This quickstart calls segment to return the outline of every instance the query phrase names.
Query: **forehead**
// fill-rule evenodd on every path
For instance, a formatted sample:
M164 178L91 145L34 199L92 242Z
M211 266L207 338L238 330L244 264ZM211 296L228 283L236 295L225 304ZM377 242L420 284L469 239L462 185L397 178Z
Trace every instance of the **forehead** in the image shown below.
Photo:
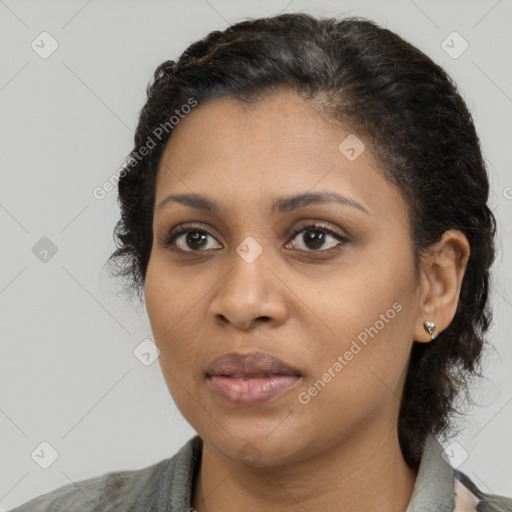
M370 209L385 210L402 206L399 191L378 173L378 165L372 154L371 142L360 136L356 139L365 147L356 159L350 160L340 149L340 144L357 136L339 122L331 119L310 101L305 100L293 92L280 92L249 104L230 98L209 99L196 107L175 126L163 153L157 179L156 205L170 193L195 193L230 199L240 207L253 201L263 205L270 204L273 198L319 189L330 190L350 196Z
M186 161L191 167L196 163L201 164L204 159L215 155L216 163L223 159L234 161L260 160L267 155L277 156L286 154L287 158L291 158L291 153L304 156L308 153L315 156L312 150L321 143L328 125L312 106L293 93L278 93L252 103L241 102L233 98L223 98L209 99L201 103L174 128L166 149L167 156L176 161ZM194 151L189 151L193 145Z

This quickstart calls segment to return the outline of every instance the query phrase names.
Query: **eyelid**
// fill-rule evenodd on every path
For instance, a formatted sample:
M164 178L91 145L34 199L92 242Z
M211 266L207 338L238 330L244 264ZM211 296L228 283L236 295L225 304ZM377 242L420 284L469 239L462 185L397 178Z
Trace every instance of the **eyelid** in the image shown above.
M348 240L348 235L341 234L332 224L325 221L318 221L311 220L307 221L304 221L304 223L299 225L299 227L294 229L295 230L291 233L291 237L294 237L301 232L308 228L312 229L323 230L329 234L338 238Z

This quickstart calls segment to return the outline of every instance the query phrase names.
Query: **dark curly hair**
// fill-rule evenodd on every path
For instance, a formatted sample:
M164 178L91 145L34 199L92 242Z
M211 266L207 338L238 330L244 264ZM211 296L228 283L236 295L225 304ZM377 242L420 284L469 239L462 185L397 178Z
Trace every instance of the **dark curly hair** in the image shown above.
M460 230L468 239L471 252L462 284L457 310L451 324L430 343L413 343L398 422L398 434L404 458L411 467L418 467L427 434L445 435L452 426L452 416L458 413L456 398L462 390L468 398L468 380L480 374L484 337L492 318L489 303L490 269L495 257L496 220L487 204L489 189L488 178L472 117L455 84L443 69L422 52L391 31L363 18L316 18L304 12L242 21L222 31L214 31L188 47L177 61L169 60L159 65L147 90L147 101L141 111L134 139L135 146L120 174L118 187L121 216L114 233L117 248L108 260L110 273L124 279L125 291L136 292L140 300L152 245L152 227L156 177L163 149L172 132L170 119L187 110L182 106L209 98L230 97L247 102L281 90L292 90L305 99L313 99L323 112L370 139L382 173L403 195L409 207L416 270L422 255L449 229Z

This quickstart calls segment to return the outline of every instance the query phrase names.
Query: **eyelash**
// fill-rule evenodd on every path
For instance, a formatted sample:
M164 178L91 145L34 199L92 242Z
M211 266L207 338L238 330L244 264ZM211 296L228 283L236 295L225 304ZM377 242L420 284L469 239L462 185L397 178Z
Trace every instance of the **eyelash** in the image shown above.
M317 222L306 225L295 231L291 236L290 241L296 238L301 233L309 231L319 231L331 236L340 242L339 244L328 249L320 250L322 249L305 251L300 249L297 250L310 253L331 253L331 252L339 249L350 241L345 237L335 232L322 222ZM209 232L202 228L194 226L184 226L172 232L171 232L164 241L162 245L167 248L183 253L196 253L205 252L205 250L190 250L186 251L172 247L177 237L188 232L196 232L207 235L212 236Z

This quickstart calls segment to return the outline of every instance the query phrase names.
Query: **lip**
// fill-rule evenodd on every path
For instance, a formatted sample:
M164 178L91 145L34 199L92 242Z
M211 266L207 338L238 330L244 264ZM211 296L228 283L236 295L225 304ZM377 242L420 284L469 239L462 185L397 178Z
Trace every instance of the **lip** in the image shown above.
M252 352L243 354L232 352L221 356L213 360L206 369L207 376L215 375L247 377L253 375L273 374L286 375L301 375L300 371L274 356L263 352Z
M206 370L206 375L210 390L232 405L243 406L256 405L267 401L296 386L302 379L302 375L299 370L289 365L283 361L267 353L259 352L253 352L245 354L233 353L226 354L217 358L209 364Z

